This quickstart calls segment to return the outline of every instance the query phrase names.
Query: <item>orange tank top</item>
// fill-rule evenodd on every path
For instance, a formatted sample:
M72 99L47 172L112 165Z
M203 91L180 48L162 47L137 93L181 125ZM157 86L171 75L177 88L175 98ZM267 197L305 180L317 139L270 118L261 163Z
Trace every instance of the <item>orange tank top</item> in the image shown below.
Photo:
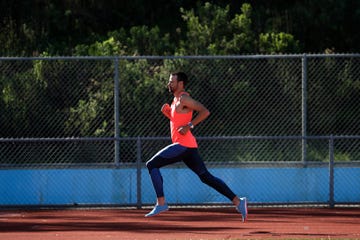
M184 135L181 135L177 130L179 127L187 125L192 119L192 114L193 112L191 111L187 113L180 113L176 112L176 107L175 109L176 104L180 101L175 98L174 99L171 105L171 114L170 125L172 142L174 143L178 143L183 146L191 148L196 148L198 147L197 142L190 130ZM189 94L185 92L181 92L180 96L184 94L189 95Z

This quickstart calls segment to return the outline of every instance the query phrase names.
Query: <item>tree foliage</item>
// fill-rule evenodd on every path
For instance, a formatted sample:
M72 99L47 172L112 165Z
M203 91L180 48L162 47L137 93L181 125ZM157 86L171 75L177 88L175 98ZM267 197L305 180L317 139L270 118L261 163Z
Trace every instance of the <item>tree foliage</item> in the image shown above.
M125 47L129 47L128 51L119 54L153 54L157 55L168 54L226 54L271 53L275 50L286 53L309 52L323 52L327 49L337 52L358 52L359 48L360 35L355 27L360 21L360 2L351 0L338 1L334 0L282 1L271 2L266 0L252 1L215 1L204 2L200 1L178 1L174 0L149 2L140 0L134 1L70 1L66 0L56 1L9 1L1 0L0 39L1 48L0 55L5 56L36 56L44 52L54 55L70 55L77 54L76 49L78 45L90 45L108 40L114 34L125 38L115 38Z

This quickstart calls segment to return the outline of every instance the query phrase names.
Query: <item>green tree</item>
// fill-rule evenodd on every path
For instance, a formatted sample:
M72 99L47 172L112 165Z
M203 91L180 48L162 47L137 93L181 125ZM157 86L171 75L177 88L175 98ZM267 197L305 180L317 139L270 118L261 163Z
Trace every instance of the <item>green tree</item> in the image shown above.
M192 9L188 10L180 9L183 15L183 19L186 23L187 28L186 33L186 39L180 42L180 48L177 50L177 54L186 55L214 55L237 54L254 51L254 41L253 36L251 33L251 21L250 17L251 13L251 8L249 4L244 4L242 8L242 13L236 15L234 19L231 19L229 12L229 5L224 8L207 2L203 6L199 6L197 13Z
M300 51L299 42L294 39L294 37L290 34L282 32L280 33L275 33L271 32L273 33L264 33L266 34L261 33L259 37L259 51L262 53L272 54L275 53L299 53Z
M174 45L170 41L169 33L162 36L158 27L154 27L150 29L146 26L136 26L131 28L129 32L122 28L121 30L113 31L108 33L108 39L101 41L96 41L95 43L88 45L82 44L75 47L74 55L80 55L102 56L123 55L167 55L173 53Z

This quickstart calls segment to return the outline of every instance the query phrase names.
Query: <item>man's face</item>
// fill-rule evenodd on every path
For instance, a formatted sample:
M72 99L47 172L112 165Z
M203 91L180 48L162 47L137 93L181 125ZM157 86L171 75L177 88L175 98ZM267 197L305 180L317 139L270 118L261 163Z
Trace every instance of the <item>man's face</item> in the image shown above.
M170 75L168 84L167 85L169 92L174 93L177 89L178 84L177 77L176 75Z

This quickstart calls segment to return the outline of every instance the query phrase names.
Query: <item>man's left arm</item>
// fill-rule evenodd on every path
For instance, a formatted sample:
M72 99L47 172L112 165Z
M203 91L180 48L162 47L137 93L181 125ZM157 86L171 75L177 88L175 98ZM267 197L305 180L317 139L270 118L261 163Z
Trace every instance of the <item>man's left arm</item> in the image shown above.
M197 125L204 120L210 115L210 111L201 103L198 101L197 101L189 96L183 96L181 100L181 102L183 105L183 106L188 108L191 110L198 112L197 116L193 119L192 119L191 123L195 126Z

